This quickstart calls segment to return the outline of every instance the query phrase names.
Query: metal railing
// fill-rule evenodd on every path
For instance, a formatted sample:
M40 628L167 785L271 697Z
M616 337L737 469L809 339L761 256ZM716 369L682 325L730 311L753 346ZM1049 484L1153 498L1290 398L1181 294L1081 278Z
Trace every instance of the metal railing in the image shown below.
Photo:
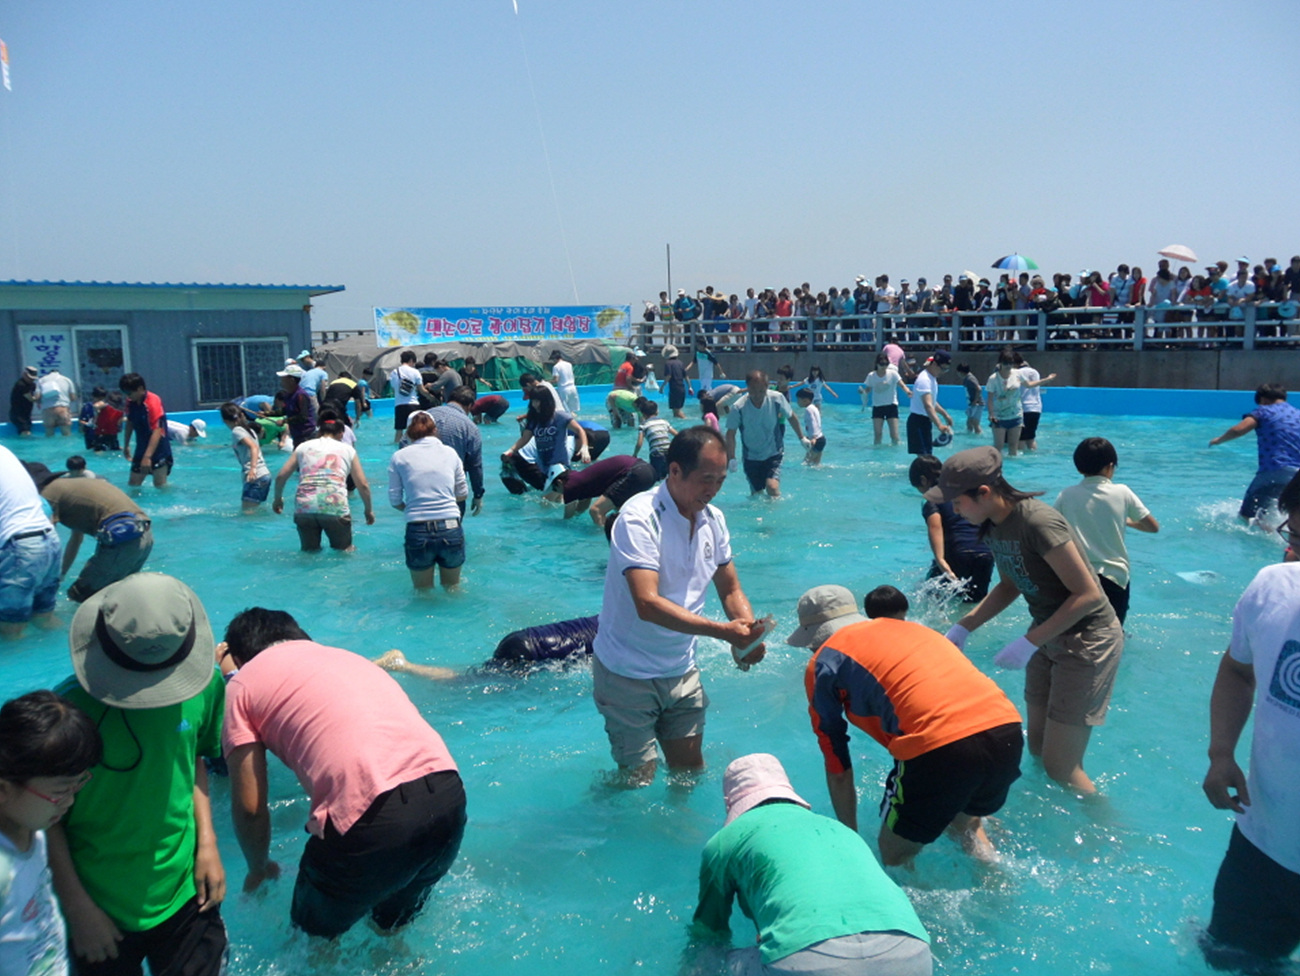
M890 340L918 348L944 348L954 352L995 349L1008 345L1035 350L1074 349L1141 350L1145 348L1179 348L1250 349L1300 345L1300 318L1294 317L1295 303L1270 302L1231 307L1220 303L1212 306L1174 305L1123 307L1073 307L1051 310L1002 310L873 314L849 317L800 317L641 323L640 344L684 344L703 336L712 351L878 351Z

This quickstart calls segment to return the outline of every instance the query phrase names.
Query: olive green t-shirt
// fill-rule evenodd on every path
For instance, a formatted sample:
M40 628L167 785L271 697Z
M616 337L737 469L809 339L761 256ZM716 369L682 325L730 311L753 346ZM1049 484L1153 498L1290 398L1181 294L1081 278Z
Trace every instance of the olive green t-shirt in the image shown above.
M56 520L74 531L93 536L97 533L100 523L110 516L121 513L144 515L144 510L116 485L99 478L60 478L48 483L41 494L50 504Z
M985 539L993 554L1001 578L1014 584L1026 600L1035 626L1052 616L1071 593L1044 558L1047 553L1071 540L1086 563L1085 550L1073 529L1058 510L1032 497L1017 503L1011 514L999 525L993 525ZM1074 634L1118 620L1098 584L1096 600L1080 620L1065 632Z
M95 903L125 931L143 931L161 924L196 895L194 875L197 833L194 816L193 794L198 756L219 757L225 685L214 669L214 676L202 693L180 704L150 709L121 709L104 705L87 694L74 677L64 682L56 691L88 714L96 723L104 743L104 755L62 822L78 877Z

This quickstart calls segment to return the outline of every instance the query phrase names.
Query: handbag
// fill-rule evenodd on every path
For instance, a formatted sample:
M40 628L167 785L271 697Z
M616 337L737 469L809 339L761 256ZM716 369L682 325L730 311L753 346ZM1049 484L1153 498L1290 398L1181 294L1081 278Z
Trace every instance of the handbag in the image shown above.
M137 540L150 528L151 521L136 513L122 512L107 517L100 523L95 536L99 544L106 547L113 547Z

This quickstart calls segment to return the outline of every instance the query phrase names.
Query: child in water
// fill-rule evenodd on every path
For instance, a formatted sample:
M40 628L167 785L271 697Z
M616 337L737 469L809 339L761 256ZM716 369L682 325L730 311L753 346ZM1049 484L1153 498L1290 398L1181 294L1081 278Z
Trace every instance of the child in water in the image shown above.
M798 390L796 396L797 402L805 411L805 436L801 441L806 450L805 463L811 466L819 466L827 440L822 432L819 407L814 403L814 391L807 386Z
M89 769L101 759L102 744L94 723L83 712L50 691L36 691L6 702L0 709L0 973L68 972L67 939L63 918L54 898L47 858L46 831L66 815L77 793L91 777Z

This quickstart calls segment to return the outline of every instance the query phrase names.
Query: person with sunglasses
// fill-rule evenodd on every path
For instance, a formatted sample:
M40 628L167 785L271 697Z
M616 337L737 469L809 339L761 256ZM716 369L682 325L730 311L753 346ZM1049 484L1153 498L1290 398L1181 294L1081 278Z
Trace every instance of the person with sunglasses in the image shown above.
M51 691L35 691L6 702L0 709L0 973L66 972L67 964L66 930L52 890L46 855L46 830L63 818L73 803L76 795L91 779L90 767L99 761L102 746L98 732L87 715Z

